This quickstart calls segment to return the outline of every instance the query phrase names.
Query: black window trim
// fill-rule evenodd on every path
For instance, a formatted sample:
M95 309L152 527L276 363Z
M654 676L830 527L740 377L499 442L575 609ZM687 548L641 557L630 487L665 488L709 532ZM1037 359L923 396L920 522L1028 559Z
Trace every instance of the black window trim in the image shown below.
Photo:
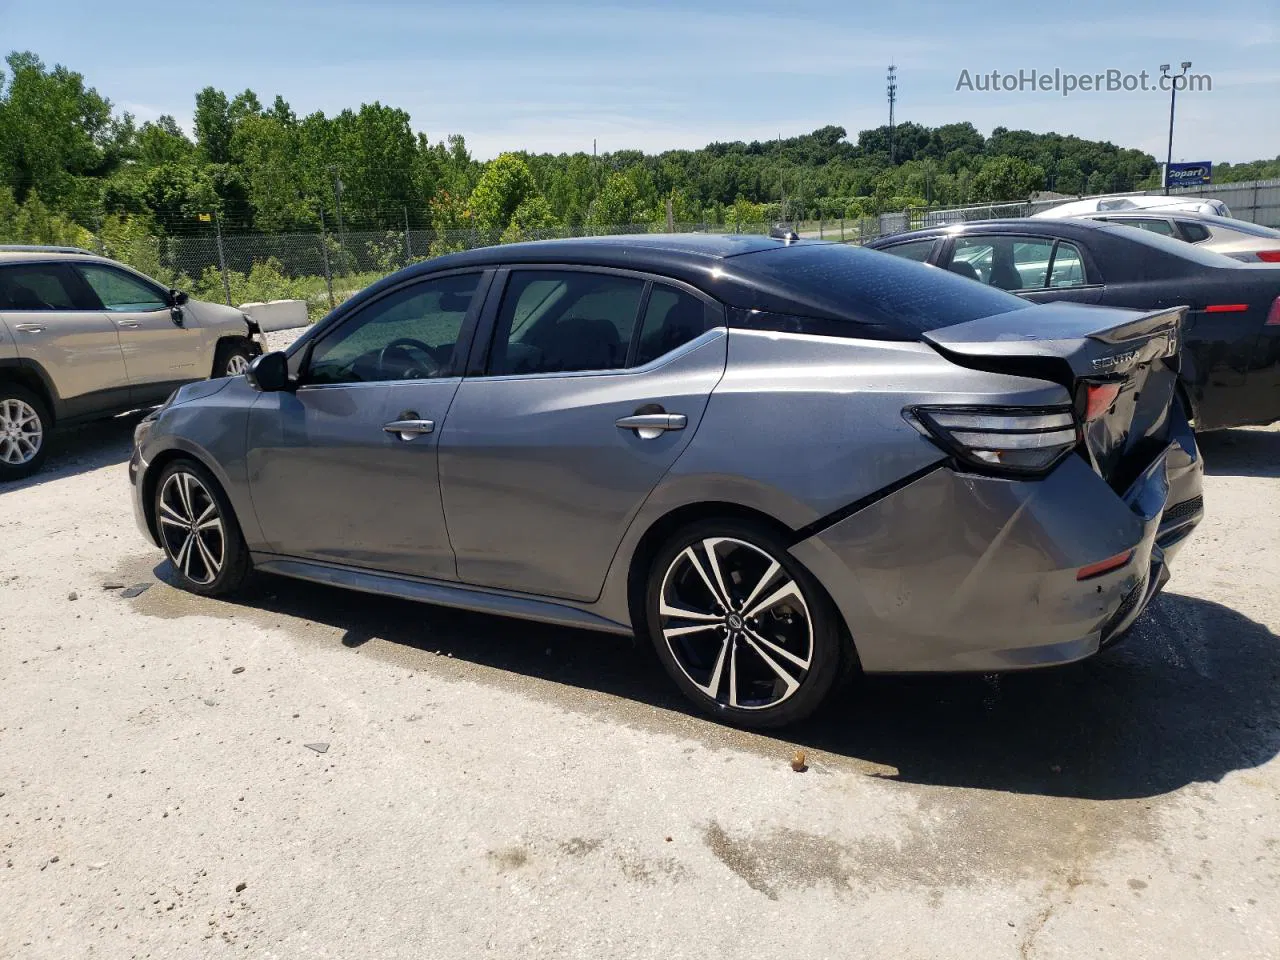
M479 275L476 291L462 323L452 357L448 376L432 378L433 381L463 377L465 373L463 362L471 350L479 316L487 298L496 270L490 266L476 265L445 270L411 277L382 291L376 296L343 315L334 322L317 329L299 348L288 352L289 358L301 353L295 386L299 390L309 390L379 386L406 381L383 380L336 383L311 383L307 381L312 354L317 345L341 330L372 307L407 289L424 283L460 275Z
M719 319L719 326L725 326L725 310L723 305L704 291L680 280L640 270L593 265L552 262L544 263L522 263L503 264L497 271L481 315L464 374L467 379L502 380L515 380L614 375L628 375L646 371L659 364L674 351L669 351L641 366L634 366L642 326L653 284L664 284L693 296L702 301L706 310ZM513 274L521 272L549 272L553 271L591 273L616 276L640 280L645 282L638 304L624 367L571 371L545 371L533 373L489 373L489 366L501 305ZM709 325L704 334L715 328Z

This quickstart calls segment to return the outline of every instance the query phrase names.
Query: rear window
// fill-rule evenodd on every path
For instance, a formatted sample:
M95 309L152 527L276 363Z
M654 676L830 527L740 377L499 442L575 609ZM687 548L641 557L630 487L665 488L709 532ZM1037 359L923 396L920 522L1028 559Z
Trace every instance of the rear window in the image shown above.
M729 261L766 287L794 299L796 315L807 309L845 316L852 322L911 336L989 316L1026 308L1028 304L1016 296L940 269L878 251L836 244L803 243L737 257Z
M1103 230L1120 230L1126 240L1139 243L1182 260L1209 267L1238 266L1238 262L1204 248L1197 247L1180 240L1176 240L1144 230L1137 230L1112 224L1105 224Z

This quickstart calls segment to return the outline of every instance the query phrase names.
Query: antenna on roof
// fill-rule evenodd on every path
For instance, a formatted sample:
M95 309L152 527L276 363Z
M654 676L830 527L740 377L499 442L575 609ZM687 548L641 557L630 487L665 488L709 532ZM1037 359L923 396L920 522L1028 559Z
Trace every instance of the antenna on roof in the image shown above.
M770 230L769 234L770 238L779 239L784 241L789 244L801 239L799 235L790 227L785 224L776 224Z

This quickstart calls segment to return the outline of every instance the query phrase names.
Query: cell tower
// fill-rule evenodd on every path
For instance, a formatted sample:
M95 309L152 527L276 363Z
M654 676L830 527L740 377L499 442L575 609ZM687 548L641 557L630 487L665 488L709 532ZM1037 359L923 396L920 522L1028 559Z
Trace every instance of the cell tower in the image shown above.
M888 68L887 79L887 93L889 108L889 150L891 166L895 161L895 146L894 142L895 124L894 113L897 90L896 65L891 64Z

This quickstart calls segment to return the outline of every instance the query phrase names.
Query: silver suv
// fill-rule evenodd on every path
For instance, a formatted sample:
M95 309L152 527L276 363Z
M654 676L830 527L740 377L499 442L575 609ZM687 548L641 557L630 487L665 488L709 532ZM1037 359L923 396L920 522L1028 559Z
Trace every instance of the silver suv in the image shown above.
M35 473L44 459L49 431L54 427L159 404L179 385L192 381L240 374L261 350L254 338L257 329L240 310L217 304L194 301L121 264L77 248L0 246L0 483Z

